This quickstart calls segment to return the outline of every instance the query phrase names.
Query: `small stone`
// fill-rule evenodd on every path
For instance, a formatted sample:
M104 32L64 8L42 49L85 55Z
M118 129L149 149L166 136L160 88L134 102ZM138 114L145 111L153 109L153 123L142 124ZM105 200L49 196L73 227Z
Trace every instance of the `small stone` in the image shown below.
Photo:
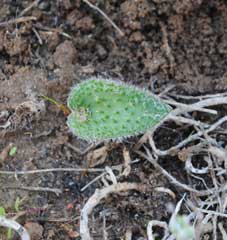
M73 64L75 62L76 58L77 52L72 42L68 40L65 41L57 47L55 52L53 56L53 60L56 65L60 67L61 67L65 66L69 64Z
M52 32L54 33L52 34L47 38L49 39L46 39L47 45L48 45L48 49L49 51L53 51L58 45L60 41L60 38L59 33L55 32L57 33Z
M50 9L51 4L50 3L49 1L42 1L38 4L38 8L41 10L45 11L49 11Z
M140 33L142 32L137 31L135 32L133 32L130 37L129 40L131 42L142 42L143 40L144 39L142 34Z
M23 37L19 36L18 37L12 38L5 38L4 41L4 47L7 53L11 56L22 55L22 53L26 51L28 47L27 39Z
M99 44L100 45L97 45L96 49L97 47L98 56L102 59L103 59L107 56L107 52L103 46Z
M91 17L85 16L87 17L84 17L76 22L76 27L82 30L83 31L87 32L91 31L94 27L93 19Z
M43 232L44 230L42 226L38 223L32 222L27 222L24 226L27 230L30 236L31 240L38 240L42 239Z

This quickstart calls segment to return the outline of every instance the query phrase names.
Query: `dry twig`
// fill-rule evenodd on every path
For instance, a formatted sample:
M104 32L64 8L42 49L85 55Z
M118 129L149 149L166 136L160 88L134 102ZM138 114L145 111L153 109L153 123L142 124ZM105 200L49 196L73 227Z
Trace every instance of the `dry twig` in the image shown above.
M177 99L193 100L201 100L210 98L225 97L227 94L227 93L223 93L211 94L196 96L190 96L186 95L188 96L178 94L170 93L168 93L168 97L169 96L173 97Z
M147 228L147 232L148 240L155 240L155 238L153 232L153 227L156 226L160 227L164 229L164 235L163 239L166 239L168 237L169 233L168 225L167 223L162 221L153 220L149 222Z
M34 170L20 171L14 170L16 171L0 171L0 174L9 175L16 175L14 176L21 175L38 174L52 172L94 172L103 172L106 170L103 168L53 168L49 169L40 169Z
M182 204L186 195L185 193L184 195L179 202L178 202L172 215L169 222L169 226L174 222L180 210Z
M124 169L122 175L126 177L129 176L129 175L131 171L131 160L129 151L124 147L123 151L124 165Z
M36 0L33 2L18 15L21 17L23 16L33 8L37 6L39 4L40 0Z
M74 38L68 34L69 33L64 32L59 28L54 28L43 26L39 23L40 24L34 24L34 27L37 29L45 31L48 35L49 34L57 33L71 40Z
M158 192L162 192L167 194L173 198L174 199L176 199L176 194L171 190L167 188L163 187L156 187L154 190Z
M188 113L196 111L209 113L212 114L217 114L217 111L212 109L207 109L210 107L223 104L227 104L227 99L226 95L222 94L223 95L216 95L215 98L212 94L210 98L208 98L204 99L198 102L191 104L185 104L181 103L171 100L167 100L163 99L164 102L177 107L169 113L161 122L152 129L147 131L138 142L134 148L136 150L138 150L141 146L141 145L145 143L150 136L153 135L156 130L165 122L169 120L173 120L173 121L190 124L194 126L195 127L199 127L205 129L209 127L210 126L206 124L192 119L187 120L186 118L181 116ZM165 151L159 151L158 153L161 155L169 155L172 150L174 151L183 146L203 135L204 133L207 134L207 132L202 131L196 135L191 136L180 143L179 145L169 149L169 152ZM209 131L213 131L216 128L214 123ZM219 120L223 122L222 123L227 120L223 118ZM216 123L220 125L218 121ZM154 146L155 148L155 144L153 144ZM156 148L152 149L155 150Z
M105 13L99 8L87 0L83 0L83 2L85 2L88 6L97 11L113 26L121 36L124 36L125 35L121 29L105 14L107 13Z
M87 147L83 150L81 150L75 146L68 142L65 143L66 146L71 149L76 153L81 154L79 155L84 155L88 153L88 152L92 150L96 147L102 142L100 141L101 142L92 143Z
M159 156L174 155L172 154L176 155L176 154L182 147L191 142L197 140L199 140L201 136L205 135L203 134L208 134L213 131L217 128L222 124L227 121L227 116L224 116L224 117L220 119L214 123L207 129L203 131L201 130L197 131L197 133L191 135L187 138L182 141L176 145L166 150L160 150L157 148L153 139L153 135L152 133L149 137L149 141L150 145L155 153Z
M4 147L2 151L0 153L0 167L2 165L7 158L8 156L8 154L11 148L13 147L13 143L9 143L6 147Z
M32 30L37 38L40 45L43 45L43 41L39 34L37 30L33 27Z
M170 69L172 73L173 70L173 66L175 65L175 60L172 54L172 51L170 45L169 46L168 35L167 30L165 24L161 21L159 21L159 22L161 29L163 37L162 36L163 40L163 48L165 51L167 57L168 57L170 65Z
M24 17L21 17L11 20L3 22L0 23L0 27L4 27L14 24L15 24L31 21L36 21L37 19L36 17L32 16L28 16Z
M90 234L88 223L89 219L88 220L89 216L94 208L99 204L100 204L101 200L105 198L109 195L115 193L119 193L119 192L132 190L143 191L144 189L144 185L139 184L135 183L129 183L125 182L123 183L119 183L111 185L102 189L96 189L95 193L90 197L84 206L81 212L80 223L80 235L82 240L91 240L93 239Z
M108 167L106 169L105 167L105 172L102 173L96 177L84 186L81 190L82 193L85 189L86 189L92 184L99 180L99 179L103 179L108 173L107 171ZM123 165L125 168L125 164L126 163L115 166L112 166L111 169L112 171L115 170L121 173L116 177L117 179L121 177L123 174L124 176L124 169L122 173ZM132 161L131 160L130 165L133 164L137 163L141 160L136 159Z
M62 192L62 190L61 189L40 187L34 187L18 186L12 186L2 185L4 186L0 186L0 188L9 189L17 189L25 191L43 192L50 192L56 194L58 197Z
M26 229L20 225L20 224L13 220L5 218L5 217L0 216L0 226L1 226L13 229L14 230L18 233L21 238L21 240L30 240L30 237Z
M200 196L204 196L212 194L214 189L205 190L199 191L187 185L180 182L176 179L164 169L157 163L157 159L154 159L151 154L149 150L146 148L145 148L148 155L145 154L139 151L136 151L137 155L138 154L149 161L154 167L158 170L166 177L168 178L171 183L185 190L195 194L195 195Z
M223 240L227 240L227 234L225 228L224 228L222 223L220 221L218 224L218 227L222 235L222 238Z

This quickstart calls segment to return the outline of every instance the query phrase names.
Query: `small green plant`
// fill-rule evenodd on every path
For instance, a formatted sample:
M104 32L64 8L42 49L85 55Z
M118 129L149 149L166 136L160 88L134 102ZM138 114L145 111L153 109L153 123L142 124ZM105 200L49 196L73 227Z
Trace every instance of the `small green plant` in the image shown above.
M12 229L9 229L8 227L6 234L6 236L7 240L10 240L12 237ZM6 215L6 211L4 207L2 206L0 206L0 216L5 217Z
M169 228L170 226L170 230L174 236L175 236L176 240L182 240L182 239L186 240L190 240L194 239L195 235L194 227L190 224L187 218L187 216L183 215L177 215L176 218L175 217L173 221L171 221Z
M4 207L0 206L0 216L6 216L6 212Z
M18 197L17 197L14 204L14 208L16 212L19 212L20 205L22 200Z
M80 138L91 141L101 140L120 139L136 135L142 133L160 123L167 115L171 111L171 107L163 102L157 97L152 95L147 91L139 89L133 86L109 80L93 78L76 85L72 90L68 98L68 106L71 111L67 121L69 127L74 134Z
M9 150L9 156L12 157L16 154L17 150L17 148L18 147L14 146Z
M16 212L19 212L20 202L21 204L21 199L18 197L17 197L14 204L14 210L15 208ZM6 239L8 240L12 239L12 235L13 235L12 233L12 229L8 228L6 234ZM0 205L0 216L5 217L6 217L6 211L4 207Z

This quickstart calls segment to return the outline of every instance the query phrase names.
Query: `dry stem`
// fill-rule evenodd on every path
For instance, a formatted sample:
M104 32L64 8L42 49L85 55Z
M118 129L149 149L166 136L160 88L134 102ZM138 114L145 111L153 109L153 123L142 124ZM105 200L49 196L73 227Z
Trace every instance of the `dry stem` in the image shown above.
M20 225L20 224L13 220L5 218L5 217L0 216L0 226L1 226L13 229L14 230L18 233L21 238L21 240L30 240L30 237L26 229Z
M5 27L12 24L16 24L29 21L34 21L32 20L36 21L37 19L36 17L32 16L29 16L25 17L21 17L11 20L3 22L0 23L0 27Z
M129 183L125 182L123 183L117 183L109 186L102 189L96 189L95 193L89 198L87 202L84 206L81 212L80 223L80 235L82 240L91 240L93 239L90 234L88 223L89 219L89 216L95 207L99 204L100 204L101 200L105 198L109 195L113 193L120 193L118 192L133 190L142 191L144 190L144 186L140 184L134 183Z
M180 182L176 179L169 173L158 164L157 160L154 159L151 154L149 150L146 148L147 155L139 151L136 151L136 153L137 153L146 159L159 171L166 177L168 178L171 183L185 190L195 194L195 195L200 196L204 196L212 194L214 189L205 190L199 191L187 185Z
M40 0L36 0L33 2L19 14L20 17L24 16L27 12L29 12L32 8L37 6L39 4Z
M222 124L227 121L227 116L224 116L224 117L220 119L211 125L208 129L203 131L202 130L196 131L198 132L194 134L185 139L176 145L166 150L160 150L157 148L153 139L153 134L149 136L149 141L150 145L155 153L160 156L172 155L177 153L179 150L181 148L187 144L193 141L201 139L200 138L200 137L213 131Z
M118 32L121 36L124 36L125 35L119 27L105 14L107 13L105 13L99 8L87 0L83 0L88 6L97 11L113 26Z

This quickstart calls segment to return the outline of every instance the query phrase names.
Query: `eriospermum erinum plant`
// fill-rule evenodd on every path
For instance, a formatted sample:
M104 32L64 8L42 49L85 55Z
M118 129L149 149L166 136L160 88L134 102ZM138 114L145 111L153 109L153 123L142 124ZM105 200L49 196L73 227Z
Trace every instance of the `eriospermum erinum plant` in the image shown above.
M116 139L120 139L135 135L142 133L160 123L165 116L170 112L171 107L164 103L157 97L152 95L147 91L136 88L136 87L115 81L98 78L91 78L77 85L72 89L68 99L68 106L71 111L67 122L69 127L74 134L80 138L91 141Z

